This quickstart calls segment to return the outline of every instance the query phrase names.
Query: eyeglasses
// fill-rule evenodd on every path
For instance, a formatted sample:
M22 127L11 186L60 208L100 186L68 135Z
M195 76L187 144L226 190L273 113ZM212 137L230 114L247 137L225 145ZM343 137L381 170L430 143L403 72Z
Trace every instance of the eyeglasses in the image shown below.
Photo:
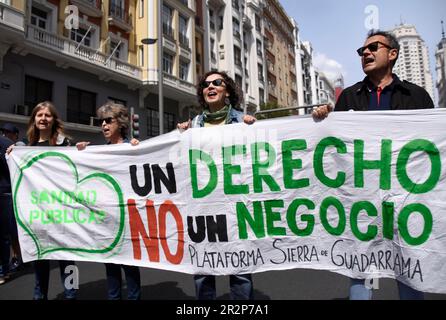
M379 43L380 44L384 47L388 48L389 49L393 49L392 47L386 44L379 41L375 41L377 42L373 42L366 46L362 47L358 49L357 50L358 55L362 57L364 55L364 51L367 49L368 49L372 52L374 52L378 51L379 47Z
M113 122L114 118L115 117L106 117L108 118L99 119L99 120L101 124L105 121L106 124L109 124Z
M208 88L212 82L213 87L214 86L222 86L223 83L225 83L223 79L216 79L212 81L204 81L200 84L201 88Z

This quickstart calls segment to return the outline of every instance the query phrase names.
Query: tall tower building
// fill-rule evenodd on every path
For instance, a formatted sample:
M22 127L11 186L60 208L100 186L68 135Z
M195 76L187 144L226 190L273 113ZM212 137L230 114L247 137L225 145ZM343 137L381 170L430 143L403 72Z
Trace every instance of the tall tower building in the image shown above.
M416 84L423 88L430 94L431 98L435 101L433 86L433 80L430 68L428 48L425 43L416 30L415 26L411 25L401 24L391 31L397 38L401 47L398 60L394 68L394 72L403 80L406 80Z
M436 86L438 91L439 103L438 103L440 108L446 108L446 38L443 24L442 20L442 28L443 26L442 34L442 38L440 42L437 47L436 56L436 62L437 82Z

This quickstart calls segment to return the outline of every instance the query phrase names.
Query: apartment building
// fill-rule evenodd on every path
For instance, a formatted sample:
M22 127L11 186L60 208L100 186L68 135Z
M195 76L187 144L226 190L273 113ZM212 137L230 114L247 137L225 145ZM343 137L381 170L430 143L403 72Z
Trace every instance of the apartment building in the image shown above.
M37 103L46 100L53 101L68 129L75 139L88 139L95 142L103 142L100 130L93 122L97 107L110 100L135 108L140 117L141 139L159 134L158 92L159 86L158 71L162 70L164 133L174 129L177 122L186 119L189 115L188 107L195 104L196 61L195 42L195 0L162 0L162 9L158 7L158 0L1 0L0 5L0 30L2 37L0 48L1 63L0 84L0 96L2 103L0 110L0 122L13 122L24 130L28 114ZM158 22L162 22L162 40L150 45L141 43L143 39L158 39ZM158 45L162 45L162 58L158 54ZM158 20L158 8L162 12L161 16L162 21ZM78 26L74 22L73 17L78 17Z
M200 34L204 33L201 26L196 27L196 13L197 1L201 12L202 1L186 0L138 0L138 5L143 8L139 18L136 23L136 41L139 47L140 65L143 71L142 75L143 91L140 104L141 108L147 112L147 136L152 137L159 134L159 69L162 73L163 113L164 133L175 129L177 122L186 120L189 116L191 107L196 104L196 91L195 87L197 62L196 42L201 46ZM162 41L147 45L142 44L142 39L158 39L161 35ZM161 51L162 56L159 55L159 46L162 46ZM202 68L202 59L198 66ZM196 29L201 30L196 36ZM161 8L157 7L161 2Z
M430 68L428 48L416 29L413 25L402 24L391 30L396 37L401 47L398 60L394 68L394 72L403 80L406 80L416 84L424 88L430 95L433 101L435 101L433 86L433 80Z
M301 58L302 72L301 76L302 78L302 84L303 104L308 105L317 104L316 86L316 82L315 71L313 63L313 49L311 43L308 41L304 41L299 43L300 57Z
M436 54L436 63L437 81L436 85L438 92L438 106L441 108L446 108L446 39L445 32L443 26L442 34L442 38L437 47Z
M88 139L99 143L103 141L99 127L91 125L97 107L109 100L117 101L128 106L137 106L141 75L141 69L136 64L136 54L135 37L133 30L135 8L134 1L40 0L12 0L0 3L3 13L0 23L0 29L8 41L2 41L3 67L0 76L1 87L0 96L2 102L0 121L16 123L23 130L29 113L36 104L45 100L53 101L66 124L66 128L75 139ZM70 18L70 14L78 15L78 26Z
M334 106L336 102L335 97L335 87L331 80L327 78L327 77L322 71L316 70L315 72L316 84L317 82L316 88L317 104L330 104Z
M298 102L295 47L294 25L278 0L266 0L266 5L264 11L264 33L266 42L265 45L266 50L265 54L267 67L267 81L268 85L267 89L268 101L275 102L280 106L286 107L297 106Z

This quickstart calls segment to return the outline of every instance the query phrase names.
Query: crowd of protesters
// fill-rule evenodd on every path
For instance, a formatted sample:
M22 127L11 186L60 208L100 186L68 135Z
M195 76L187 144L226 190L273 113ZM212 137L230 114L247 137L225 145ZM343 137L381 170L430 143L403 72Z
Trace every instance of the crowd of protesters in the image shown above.
M361 59L363 71L366 75L364 80L344 90L337 102L335 107L328 105L321 106L313 111L313 117L318 120L322 120L328 116L331 111L354 111L412 109L433 108L433 103L425 90L409 82L400 80L392 71L399 54L399 43L391 33L379 31L371 31L367 36L365 43L357 51ZM242 94L233 79L226 72L212 71L205 74L200 80L197 87L198 102L204 111L196 117L178 125L181 131L197 127L208 127L238 123L252 124L257 120L253 117L243 114L240 108ZM11 124L2 125L2 135L0 139L0 219L0 285L9 280L10 276L21 268L22 264L15 220L12 203L10 179L5 154L13 151L14 145L26 145L19 139L19 130ZM64 132L63 125L57 114L56 107L50 102L41 102L34 108L28 124L26 144L32 146L68 146L74 144ZM98 109L97 114L100 120L104 137L108 144L129 143L136 145L140 141L130 140L128 135L129 121L128 109L122 105L109 102ZM140 299L140 272L138 267L110 264L105 264L109 299L121 299L121 269L125 272L128 288L128 299ZM231 298L241 300L253 299L253 281L250 274L230 276ZM33 299L48 299L49 261L40 260L33 263L36 279ZM196 298L200 300L216 299L215 276L195 275ZM364 280L351 279L350 299L372 299L372 291L364 286ZM423 299L423 293L399 283L400 299ZM59 261L62 284L66 276L64 270L67 266L74 265L74 261ZM76 290L65 288L64 295L65 299L76 299ZM80 150L87 148L89 142L79 142L75 145Z

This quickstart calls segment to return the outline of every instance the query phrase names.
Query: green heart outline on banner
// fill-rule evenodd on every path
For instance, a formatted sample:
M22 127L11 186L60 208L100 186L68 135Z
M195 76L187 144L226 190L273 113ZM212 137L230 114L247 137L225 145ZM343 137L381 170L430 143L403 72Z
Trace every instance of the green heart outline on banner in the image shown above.
M103 173L93 173L80 180L76 166L70 158L64 154L58 152L50 151L32 157L29 161L28 159L25 164L20 166L20 174L17 180L14 190L14 196L13 201L15 216L18 223L32 239L36 246L38 259L41 259L45 255L57 251L67 251L83 253L100 254L106 253L112 251L120 241L123 235L125 214L125 208L122 190L121 189L117 181L110 175ZM118 199L120 211L119 218L119 230L113 242L107 248L101 249L69 248L54 248L42 250L38 237L27 227L18 214L17 201L16 197L24 174L24 170L28 169L35 163L47 157L58 157L65 161L71 167L76 179L76 186L86 181L95 178L103 179L109 182L118 195ZM76 197L73 198L78 202Z

